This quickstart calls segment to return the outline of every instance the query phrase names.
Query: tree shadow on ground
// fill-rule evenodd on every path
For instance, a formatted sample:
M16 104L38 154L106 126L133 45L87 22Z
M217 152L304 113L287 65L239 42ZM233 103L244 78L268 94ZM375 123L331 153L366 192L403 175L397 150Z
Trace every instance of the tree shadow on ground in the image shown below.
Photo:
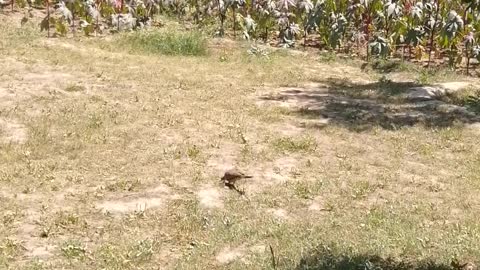
M407 95L413 87L422 86L411 82L395 82L386 80L370 83L354 83L347 79L328 79L321 81L317 81L317 86L304 88L294 87L288 87L276 94L261 97L264 101L280 102L290 104L294 115L311 120L324 120L330 124L340 125L355 131L364 131L376 127L392 130L420 124L429 127L448 127L458 123L471 123L480 122L480 118L465 108L444 102L439 97L430 100L409 98Z
M430 260L425 261L403 260L388 258L382 258L376 255L370 255L366 254L358 255L352 255L338 254L325 247L321 247L302 259L295 268L295 270L446 270L461 269L462 265L448 265L441 263L437 263Z

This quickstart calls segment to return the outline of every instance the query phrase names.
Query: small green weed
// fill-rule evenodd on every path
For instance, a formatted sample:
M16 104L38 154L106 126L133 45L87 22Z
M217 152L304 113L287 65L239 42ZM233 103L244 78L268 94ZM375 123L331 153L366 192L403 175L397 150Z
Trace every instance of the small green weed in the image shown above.
M138 189L141 185L141 181L138 179L132 180L128 180L122 179L120 180L115 182L107 185L106 188L107 190L112 192L123 191L134 191Z
M0 242L0 262L2 261L2 257L8 259L13 259L20 252L21 248L21 247L18 242L8 238L6 238Z
M353 198L357 199L366 197L367 195L375 191L376 187L376 186L367 181L359 181L354 183L353 182L352 193L353 194L351 194Z
M317 146L317 144L314 138L310 136L305 136L296 138L292 137L283 137L273 140L272 145L274 148L282 152L310 152L315 150Z
M296 196L302 199L312 199L318 194L321 189L323 185L323 181L319 180L318 181L316 180L317 181L299 182L295 182L293 185L293 189L295 193Z
M147 261L149 261L152 257L153 256L156 243L155 241L148 239L144 239L146 240L141 240L137 243L135 245L131 246L127 253L127 258L132 261L139 263Z
M337 60L337 57L335 53L333 52L327 51L329 52L321 52L320 55L320 59L319 57L320 62L333 62Z
M86 249L77 241L68 241L66 242L65 242L61 249L63 255L68 258L71 259L84 257L86 253Z
M75 84L72 84L68 85L65 89L65 91L70 92L80 92L85 90L85 87L82 85Z
M77 225L79 222L79 216L73 213L64 212L60 212L58 217L57 218L55 223L59 226L65 227Z
M201 151L199 147L195 145L190 145L192 146L188 146L187 151L187 156L191 159L196 159L201 155Z
M415 79L418 84L424 85L428 84L432 82L432 77L435 76L435 71L431 69L421 69L418 73L417 78Z

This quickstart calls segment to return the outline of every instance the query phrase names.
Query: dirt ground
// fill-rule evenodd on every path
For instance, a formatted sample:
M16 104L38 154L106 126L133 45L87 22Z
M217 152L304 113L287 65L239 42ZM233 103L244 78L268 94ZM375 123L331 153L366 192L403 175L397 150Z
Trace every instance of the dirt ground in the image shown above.
M0 26L0 163L0 266L11 269L353 269L377 266L383 269L449 269L452 258L474 262L480 258L479 192L480 154L478 116L465 108L448 103L436 95L426 96L415 72L395 72L386 75L363 69L357 60L326 61L316 53L297 51L272 51L269 57L247 55L248 43L212 40L208 56L197 57L169 56L129 52L115 46L115 38L67 39L47 39L29 25L21 27L7 15L0 14L0 21L11 22ZM444 91L476 90L479 80L441 74L431 78L430 87ZM225 170L235 167L254 177L238 184L245 196L223 187L219 181Z

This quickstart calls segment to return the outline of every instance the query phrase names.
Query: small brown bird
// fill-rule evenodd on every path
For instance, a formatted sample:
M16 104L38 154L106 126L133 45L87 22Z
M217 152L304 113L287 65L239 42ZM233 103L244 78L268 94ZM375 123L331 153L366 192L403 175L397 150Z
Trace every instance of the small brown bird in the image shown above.
M247 178L251 178L254 176L246 175L242 172L241 172L236 169L229 169L231 170L227 170L224 175L221 179L225 184L226 186L230 185L234 185L238 180Z
M225 172L223 177L221 178L221 182L223 182L225 186L232 190L238 191L237 192L241 195L245 195L245 191L243 190L239 190L235 185L236 181L247 178L251 178L254 176L246 175L236 169L230 169Z

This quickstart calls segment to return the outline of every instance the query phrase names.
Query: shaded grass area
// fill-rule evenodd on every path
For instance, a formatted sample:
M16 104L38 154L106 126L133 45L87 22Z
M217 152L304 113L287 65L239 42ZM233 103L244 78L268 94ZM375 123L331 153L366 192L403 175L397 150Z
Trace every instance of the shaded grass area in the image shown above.
M458 91L452 93L448 93L441 99L447 102L468 108L471 111L477 114L480 114L480 89L477 87L469 87L469 88Z
M412 82L396 82L384 79L370 83L357 83L345 78L327 78L329 79L317 80L319 87L311 89L286 89L277 95L262 97L267 100L278 101L290 101L299 104L299 108L293 110L295 115L309 119L328 119L331 124L337 124L356 131L365 131L376 127L380 127L390 130L396 130L406 126L423 125L430 128L436 128L449 127L458 124L469 124L479 122L480 118L472 111L468 111L461 106L468 105L475 106L475 101L469 95L470 103L464 101L465 97L459 102L459 97L451 103L444 103L437 100L425 101L409 99L405 96L411 88L423 85ZM452 99L443 98L447 102Z
M372 269L385 270L446 270L461 269L442 263L438 263L432 260L417 261L410 259L403 261L398 258L383 258L377 255L339 253L334 246L322 245L311 251L311 253L303 258L301 260L295 269L298 270L347 270Z

